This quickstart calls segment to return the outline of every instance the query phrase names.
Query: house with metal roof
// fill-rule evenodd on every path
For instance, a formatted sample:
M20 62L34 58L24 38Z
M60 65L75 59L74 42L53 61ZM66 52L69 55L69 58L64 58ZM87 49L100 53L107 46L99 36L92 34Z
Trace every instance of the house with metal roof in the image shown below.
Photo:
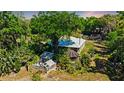
M70 36L72 37L69 37L69 39L62 39L62 37L59 41L59 46L62 47L66 47L74 49L76 52L80 53L83 48L85 45L86 40L82 39L83 38L78 38L74 37Z
M71 48L75 50L76 50L76 52L80 53L83 48L85 45L86 40L82 39L83 38L79 38L73 37L72 36L68 38L64 37L65 38L61 37L59 40L59 42L58 46L60 47L64 47ZM51 42L48 42L48 44L52 45Z

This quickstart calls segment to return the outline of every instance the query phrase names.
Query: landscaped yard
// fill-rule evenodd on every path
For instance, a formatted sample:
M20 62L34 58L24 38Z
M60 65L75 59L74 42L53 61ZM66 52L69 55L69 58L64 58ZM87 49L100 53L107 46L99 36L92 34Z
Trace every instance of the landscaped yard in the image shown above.
M105 81L107 80L108 82L109 78L107 75L97 72L93 73L94 72L85 72L82 74L77 74L73 75L68 73L64 71L51 71L51 72L47 74L47 73L45 74L41 72L40 74L39 72L39 75L42 81L43 80L47 80L45 81L50 80L84 80L82 81L87 80L94 81L94 80L98 81L96 80ZM24 81L28 81L32 80L33 73L34 74L39 71L35 69L30 66L29 69L29 71L27 71L25 67L22 67L20 71L17 74L13 73L9 74L11 75L5 75L7 76L0 77L0 80L15 80ZM82 53L88 53L89 50L93 48L99 51L103 51L102 50L103 45L97 43L93 40L86 40L86 44L83 50L82 49ZM95 63L94 59L98 57L100 58L104 58L101 56L99 55L101 54L95 54L93 58L90 59L92 59L91 63L90 63L92 67L95 67L96 66Z

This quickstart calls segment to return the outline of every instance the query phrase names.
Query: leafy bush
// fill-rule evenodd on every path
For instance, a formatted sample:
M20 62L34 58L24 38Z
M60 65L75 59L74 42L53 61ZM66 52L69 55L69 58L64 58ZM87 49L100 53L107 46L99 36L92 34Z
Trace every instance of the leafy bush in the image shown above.
M81 58L81 62L82 66L87 67L89 66L90 60L90 56L87 54L83 54Z
M66 67L65 71L71 74L74 74L76 70L72 64L68 64Z
M1 51L0 56L0 72L1 70L0 75L8 74L13 71L16 72L18 72L20 69L21 65L19 61L19 57L15 54L14 54L11 52L7 52L6 50L2 49L0 49L0 53Z
M42 80L41 75L41 73L39 72L37 72L33 74L32 79L34 81L38 81Z
M30 65L34 64L40 60L38 59L40 59L38 55L33 55L32 58L31 57L28 61L29 66Z
M63 55L59 54L58 56L58 60L59 66L60 66L62 70L64 70L68 67L70 63L70 59L67 55Z
M25 47L19 47L21 48L17 48L11 51L8 51L8 52L4 49L0 49L0 73L1 75L6 74L8 74L12 72L17 72L15 73L19 72L23 62L24 62L28 64L36 63L39 59L40 58L36 55L32 55L32 52Z
M116 32L112 32L108 33L107 40L106 44L111 51L113 51L115 48L115 42L117 39L118 35L116 34L119 34L115 31Z
M72 62L69 57L65 54L63 55L59 55L58 59L58 63L61 69L62 70L63 70L71 74L77 73L76 72L77 70L81 70L81 66L82 67L80 63L81 62L75 61L77 62Z
M116 44L116 48L111 55L109 59L110 62L107 64L107 71L109 71L108 74L110 76L111 80L124 80L124 35L123 37L119 37L117 41L115 42Z

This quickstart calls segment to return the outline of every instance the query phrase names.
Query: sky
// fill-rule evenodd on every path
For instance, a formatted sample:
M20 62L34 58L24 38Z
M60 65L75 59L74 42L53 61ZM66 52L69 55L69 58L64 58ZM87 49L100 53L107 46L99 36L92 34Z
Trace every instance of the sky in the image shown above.
M116 14L116 11L76 11L76 14L83 17L89 17L93 16L98 17L102 16L106 14ZM30 19L33 15L37 15L38 13L38 11L24 11L23 13L25 17Z
M77 14L83 17L89 17L93 16L98 17L102 16L106 14L113 14L111 15L116 14L116 11L80 11L78 12L77 13Z

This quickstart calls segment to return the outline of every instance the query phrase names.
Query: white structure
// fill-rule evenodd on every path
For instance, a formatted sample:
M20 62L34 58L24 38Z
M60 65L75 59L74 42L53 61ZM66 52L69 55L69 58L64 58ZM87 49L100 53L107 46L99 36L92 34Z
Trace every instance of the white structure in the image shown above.
M72 36L68 39L60 39L59 42L59 46L61 47L65 47L77 49L77 53L78 51L80 54L80 52L83 48L85 45L86 40L82 39L83 38L79 38L73 37Z
M39 62L33 65L34 68L44 70L47 72L54 70L56 70L56 62L53 61L53 60L49 60L45 62L40 62L39 64Z
M35 68L42 69L48 72L48 71L55 70L56 70L56 61L55 63L52 59L53 55L53 53L49 52L44 52L41 56L41 57L40 61L33 65Z
M53 60L49 60L45 62L44 61L43 66L47 71L56 70L56 62L53 61Z

